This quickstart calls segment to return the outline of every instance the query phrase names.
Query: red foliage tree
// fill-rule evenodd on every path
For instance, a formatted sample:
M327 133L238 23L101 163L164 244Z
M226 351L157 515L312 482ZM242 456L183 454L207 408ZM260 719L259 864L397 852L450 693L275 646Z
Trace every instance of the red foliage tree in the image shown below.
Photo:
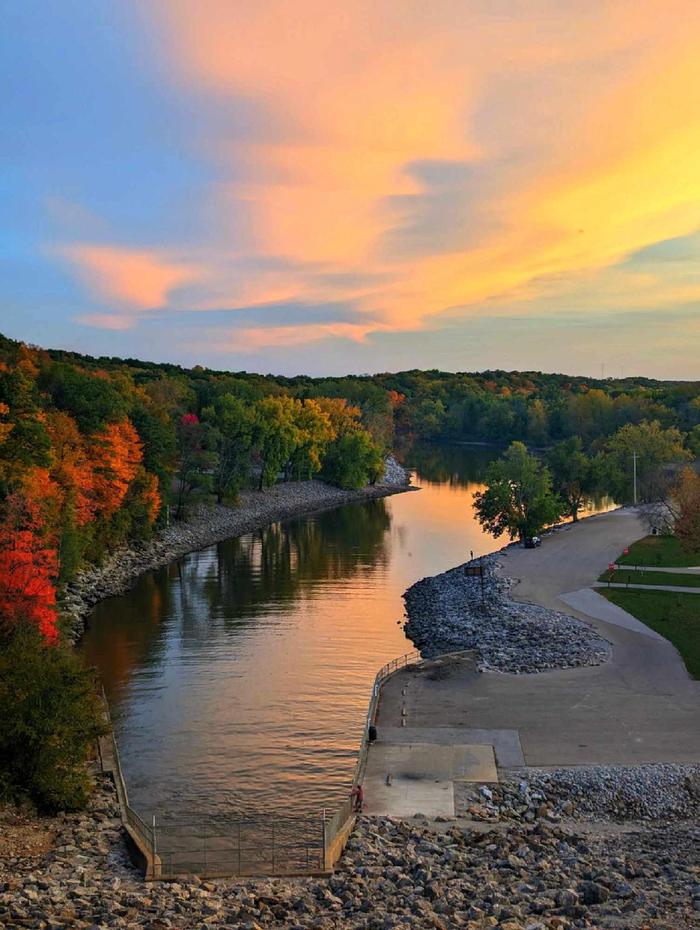
M48 643L55 643L58 637L56 625L57 617L55 587L54 583L58 572L57 549L47 546L43 536L43 528L39 505L28 500L21 492L14 492L5 502L3 519L0 523L0 634L9 635L22 621L35 625Z

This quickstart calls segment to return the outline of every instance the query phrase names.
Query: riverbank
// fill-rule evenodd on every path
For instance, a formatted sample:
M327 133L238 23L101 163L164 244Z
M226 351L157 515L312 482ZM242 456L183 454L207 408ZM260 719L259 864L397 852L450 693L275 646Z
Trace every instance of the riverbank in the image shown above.
M37 821L33 846L7 842L0 850L0 925L11 930L30 927L51 930L101 928L278 928L282 930L488 930L571 930L591 927L600 930L692 930L700 912L698 824L673 818L652 822L627 821L617 824L554 821L535 812L531 823L470 824L466 821L424 822L362 817L335 874L328 878L276 879L235 881L190 879L168 883L144 883L129 864L121 832L115 793L110 779L101 777L89 811Z
M103 599L125 593L141 574L165 566L191 552L258 529L272 523L353 503L385 497L406 491L418 489L410 485L410 475L391 455L387 460L382 482L357 490L343 490L317 480L282 483L261 491L242 491L236 507L212 504L194 506L187 520L173 523L159 532L153 539L145 543L121 548L110 555L101 565L88 568L77 574L66 587L60 599L62 621L71 639L76 642L84 631L87 617L93 606Z
M560 612L534 604L522 603L511 598L510 591L518 581L500 573L504 566L504 556L513 546L509 546L476 562L464 564L435 576L425 578L411 586L404 594L407 622L404 627L406 634L425 657L463 650L472 650L477 654L477 669L523 674L562 668L598 665L606 661L610 654L609 644L586 623ZM465 568L470 564L483 567L483 578L465 575Z

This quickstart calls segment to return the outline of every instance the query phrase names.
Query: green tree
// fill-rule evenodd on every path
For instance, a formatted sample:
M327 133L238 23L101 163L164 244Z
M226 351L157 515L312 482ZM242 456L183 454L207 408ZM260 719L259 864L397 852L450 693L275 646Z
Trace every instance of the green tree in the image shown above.
M552 476L553 489L567 506L566 515L571 516L575 523L578 519L578 512L589 500L594 493L601 489L602 479L598 461L587 455L583 450L582 440L578 437L571 437L556 444L549 452L546 460Z
M344 489L358 489L376 481L380 477L383 467L383 457L379 448L365 430L360 429L340 436L329 446L323 465L322 477L328 482Z
M92 374L68 364L55 364L42 373L40 384L49 391L56 407L72 416L84 434L97 432L106 423L124 419L129 409L126 398L107 376Z
M143 466L158 478L161 495L164 500L168 499L172 478L176 468L178 457L178 439L175 421L164 411L156 412L151 405L142 402L136 404L131 413L131 420L143 444Z
M664 429L658 421L644 421L639 424L628 424L619 429L606 443L605 450L611 491L616 500L626 502L633 500L634 461L636 457L637 498L639 502L655 502L668 494L672 477L667 467L688 461L692 456L684 446L682 433L675 427Z
M700 425L695 425L690 431L688 435L687 442L688 449L695 458L700 458Z
M212 425L217 445L218 457L213 476L214 490L219 504L225 497L234 496L249 479L250 475L255 420L253 408L239 397L226 393L216 397L213 404L202 411L203 419Z
M27 795L45 812L79 809L84 806L91 787L85 763L97 737L106 730L93 679L78 657L66 646L46 646L37 630L22 625L8 640L4 640L0 652L0 784L8 796Z
M563 504L553 491L551 475L547 467L537 458L529 453L522 442L514 442L500 459L490 465L486 474L486 489L474 495L476 513L481 525L496 538L506 532L511 539L522 539L538 534L547 525L556 521L563 511Z
M530 442L538 446L543 446L549 441L549 429L547 409L544 403L541 399L537 398L529 406L527 412L527 435Z
M0 465L0 481L5 492L19 483L28 469L35 465L44 466L49 465L51 443L45 424L36 380L37 368L26 358L10 367L0 363L0 404L3 410L3 435L9 430L9 437L3 444L3 453Z
M254 409L254 427L253 431L254 445L260 460L260 468L259 489L274 484L280 471L286 470L301 437L296 421L298 409L301 405L299 401L288 396L282 395L266 397L256 403Z
M213 447L215 442L210 426L201 423L196 415L191 413L182 415L179 421L177 430L179 457L179 464L176 476L176 519L182 519L186 501L195 491L209 492L212 487L212 476L217 464L217 454Z
M411 414L411 421L414 432L421 437L430 438L435 438L440 435L444 427L446 416L446 411L443 402L439 399L427 397L419 401L413 408Z

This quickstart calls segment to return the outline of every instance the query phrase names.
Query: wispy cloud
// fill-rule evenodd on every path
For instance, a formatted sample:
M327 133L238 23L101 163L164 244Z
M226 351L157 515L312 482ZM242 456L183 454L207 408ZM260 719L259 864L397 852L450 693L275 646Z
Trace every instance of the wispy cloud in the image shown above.
M79 244L64 247L60 252L73 266L76 272L99 301L124 306L138 310L146 310L165 306L171 293L177 288L197 278L200 272L194 267L174 262L154 250L134 249L104 245Z

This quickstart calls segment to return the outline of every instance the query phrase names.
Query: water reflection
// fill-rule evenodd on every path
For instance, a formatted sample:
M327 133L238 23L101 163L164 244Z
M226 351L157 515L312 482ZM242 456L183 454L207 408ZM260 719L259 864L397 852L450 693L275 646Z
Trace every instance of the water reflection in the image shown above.
M135 667L157 667L168 658L161 623L177 616L177 632L193 650L209 648L211 635L235 637L257 622L258 617L273 610L283 616L285 604L311 596L320 583L341 580L385 564L387 557L387 533L391 523L385 500L374 500L362 505L352 505L306 518L277 523L256 532L230 539L142 577L131 593L98 604L90 617L90 631L82 645L87 662L99 666L108 698L122 690Z
M472 499L489 450L435 447L412 450L407 459L417 466L422 490L288 521L189 555L176 564L144 576L128 594L97 605L82 647L89 661L99 667L110 702L132 803L143 813L234 814L271 810L311 811L335 804L347 791L373 677L379 665L412 648L402 632L402 592L414 581L495 547L473 518Z
M473 484L483 484L487 467L502 451L499 447L467 444L452 444L405 442L400 445L398 452L402 462L417 471L423 482L427 481L465 488Z

